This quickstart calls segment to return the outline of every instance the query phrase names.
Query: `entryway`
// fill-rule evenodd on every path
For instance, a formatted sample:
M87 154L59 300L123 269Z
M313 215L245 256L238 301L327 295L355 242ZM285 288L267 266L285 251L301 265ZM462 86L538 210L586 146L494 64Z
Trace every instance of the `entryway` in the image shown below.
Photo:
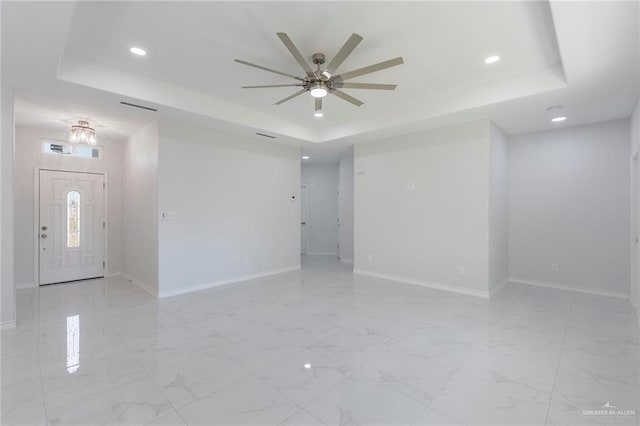
M104 213L105 195L105 183L103 174L47 170L39 170L39 223L37 235L39 242L39 285L79 280L104 276L105 265L104 254L105 229L106 225Z

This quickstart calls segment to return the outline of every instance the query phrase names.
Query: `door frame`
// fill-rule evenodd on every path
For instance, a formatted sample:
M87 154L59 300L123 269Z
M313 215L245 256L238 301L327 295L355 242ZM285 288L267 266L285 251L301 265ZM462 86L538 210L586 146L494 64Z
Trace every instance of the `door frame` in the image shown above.
M39 222L40 216L40 171L46 171L63 172L102 175L104 183L103 200L103 216L105 224L103 239L103 261L105 262L104 273L104 277L109 276L108 234L109 236L108 193L109 189L108 174L106 171L90 171L79 169L59 169L37 166L34 169L34 201L33 222L34 256L33 267L34 287L40 287L40 253L39 244L40 226Z
M306 236L305 241L304 253L300 253L306 255L308 254L308 224L309 220L308 197L309 199L308 185L306 184L301 184L300 187L301 191L300 192L300 197L301 201L300 205L301 209L303 208L306 213L305 226L304 224ZM303 187L305 191L305 196L303 201L302 192ZM302 219L302 215L301 214L299 222L301 225ZM303 235L300 235L301 240ZM304 207L303 205L304 202Z

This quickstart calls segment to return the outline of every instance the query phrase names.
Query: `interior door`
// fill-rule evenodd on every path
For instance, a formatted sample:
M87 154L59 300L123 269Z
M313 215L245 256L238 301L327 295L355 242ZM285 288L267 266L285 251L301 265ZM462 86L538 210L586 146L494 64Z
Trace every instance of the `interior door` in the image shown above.
M104 276L104 175L100 174L40 170L39 183L39 225L38 229L39 249L39 281L40 285L84 279Z
M300 216L301 220L300 224L301 228L301 245L300 254L306 254L307 250L307 231L308 209L307 185L301 186L300 200L301 212Z

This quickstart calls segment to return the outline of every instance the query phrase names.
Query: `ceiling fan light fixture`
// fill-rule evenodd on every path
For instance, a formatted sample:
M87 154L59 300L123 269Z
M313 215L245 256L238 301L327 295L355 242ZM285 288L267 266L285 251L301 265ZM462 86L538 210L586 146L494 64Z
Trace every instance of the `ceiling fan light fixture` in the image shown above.
M313 84L310 89L310 93L312 97L316 98L320 98L325 97L328 93L328 91L325 84L319 82Z
M315 111L314 115L316 118L320 118L323 117L323 111L321 110L317 110L319 111Z

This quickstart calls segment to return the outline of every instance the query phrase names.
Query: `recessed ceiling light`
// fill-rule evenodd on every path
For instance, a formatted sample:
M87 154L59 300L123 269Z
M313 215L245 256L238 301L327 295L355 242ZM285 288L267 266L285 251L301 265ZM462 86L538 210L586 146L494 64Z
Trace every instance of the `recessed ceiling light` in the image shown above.
M311 368L311 364L307 363L305 365L304 363L304 368L309 369Z
M559 116L551 119L552 122L561 122L566 120L568 118L565 116Z
M306 155L302 155L304 156L300 157L304 160L308 160L310 157Z
M139 56L144 56L146 55L146 51L143 49L139 47L135 47L135 46L129 49L131 53L132 53Z
M500 57L498 56L489 56L491 57L487 57L484 61L485 64L490 64L498 62L500 59Z

